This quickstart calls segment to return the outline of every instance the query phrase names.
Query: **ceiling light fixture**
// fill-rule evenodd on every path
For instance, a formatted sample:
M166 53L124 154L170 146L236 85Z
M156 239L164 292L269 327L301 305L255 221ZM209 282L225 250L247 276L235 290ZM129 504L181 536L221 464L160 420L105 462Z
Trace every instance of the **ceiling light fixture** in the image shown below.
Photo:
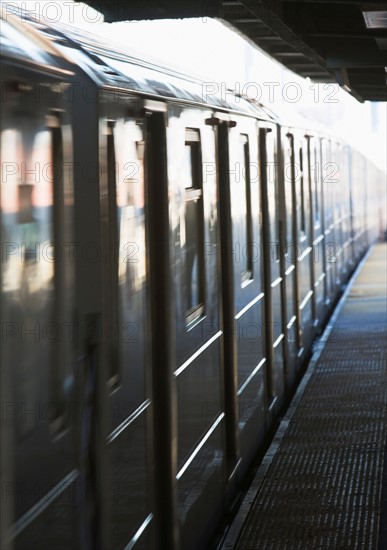
M366 25L368 29L387 28L387 11L362 11Z

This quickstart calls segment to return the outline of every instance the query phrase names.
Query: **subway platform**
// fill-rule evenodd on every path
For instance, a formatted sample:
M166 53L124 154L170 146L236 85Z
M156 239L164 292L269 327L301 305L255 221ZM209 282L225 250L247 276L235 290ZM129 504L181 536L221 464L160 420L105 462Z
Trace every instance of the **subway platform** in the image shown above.
M307 550L383 550L387 549L387 319L387 244L377 244L370 251L357 270L315 349L307 371L243 502L223 541L222 550L298 549Z

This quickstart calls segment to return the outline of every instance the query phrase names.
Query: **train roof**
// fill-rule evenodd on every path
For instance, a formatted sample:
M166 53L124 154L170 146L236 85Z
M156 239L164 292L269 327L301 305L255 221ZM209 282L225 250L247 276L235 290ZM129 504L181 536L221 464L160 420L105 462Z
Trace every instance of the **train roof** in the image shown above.
M30 65L37 68L69 74L73 74L59 50L30 24L28 24L20 18L0 10L0 17L1 22L0 29L0 56L9 58L14 61Z
M49 25L40 19L24 14L21 19L19 14L6 20L2 40L6 46L2 53L6 55L47 65L57 63L60 57L79 67L97 86L139 94L154 98L198 104L212 108L242 113L275 122L277 118L274 112L256 101L219 86L212 82L207 83L197 77L185 74L177 69L157 60L130 52L102 37L72 26L58 23ZM22 27L26 28L24 34L29 36L24 39Z
M197 76L189 75L156 59L126 51L120 46L114 44L111 40L76 27L61 23L49 24L31 15L16 15L2 19L1 34L2 55L14 57L46 66L67 67L72 66L75 73L78 67L99 87L115 90L128 91L153 98L201 105L215 109L237 112L255 117L262 120L280 123L284 126L308 130L311 126L311 122L287 105L276 105L276 113L255 100L223 88L214 82L205 82ZM324 126L313 122L313 130L326 134L331 133Z
M123 50L121 46L117 45L100 36L69 26L62 25L57 27L65 35L71 38L87 56L82 65L84 70L98 83L103 85L112 86L163 99L175 100L204 105L214 108L237 111L254 116L275 121L277 116L272 111L256 101L239 95L231 90L225 90L213 83L206 83L198 77L186 74L173 67L144 55ZM214 84L214 89L208 90L203 87L207 84ZM73 55L77 56L80 63L79 53L72 51Z

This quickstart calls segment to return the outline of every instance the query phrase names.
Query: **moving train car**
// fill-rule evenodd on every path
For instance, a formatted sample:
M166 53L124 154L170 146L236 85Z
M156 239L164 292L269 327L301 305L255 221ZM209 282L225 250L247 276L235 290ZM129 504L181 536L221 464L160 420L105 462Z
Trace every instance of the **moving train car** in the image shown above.
M136 58L84 32L6 14L1 23L1 330L1 468L2 484L1 545L2 550L127 549L204 549L238 500L244 479L297 385L313 346L350 274L383 225L380 208L384 176L365 157L335 137L308 124L286 121L258 103L236 95L204 94L202 82L156 63Z

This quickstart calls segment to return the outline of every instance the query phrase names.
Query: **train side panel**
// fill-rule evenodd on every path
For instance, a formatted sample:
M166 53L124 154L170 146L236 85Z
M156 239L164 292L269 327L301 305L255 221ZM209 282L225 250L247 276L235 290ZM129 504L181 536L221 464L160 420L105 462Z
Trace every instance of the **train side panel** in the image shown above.
M182 547L193 548L208 537L213 519L221 515L225 464L224 403L222 389L221 349L222 331L219 318L220 306L220 282L218 278L217 190L216 171L215 134L213 128L205 123L212 112L170 105L168 110L167 145L169 191L170 240L172 282L173 318L175 336L173 353L174 357L173 373L171 382L175 387L176 396L177 450L176 478L179 522Z
M71 120L61 93L55 102L48 95L60 85L65 89L67 85L60 75L9 64L2 68L3 83L9 92L1 105L1 152L2 160L1 195L1 226L3 249L1 276L1 324L5 331L2 343L2 403L4 414L2 425L2 464L3 483L7 488L4 504L8 511L8 530L2 533L2 546L16 548L66 548L77 544L76 497L80 481L76 449L80 418L76 348L74 231L74 193L72 171L72 143Z

